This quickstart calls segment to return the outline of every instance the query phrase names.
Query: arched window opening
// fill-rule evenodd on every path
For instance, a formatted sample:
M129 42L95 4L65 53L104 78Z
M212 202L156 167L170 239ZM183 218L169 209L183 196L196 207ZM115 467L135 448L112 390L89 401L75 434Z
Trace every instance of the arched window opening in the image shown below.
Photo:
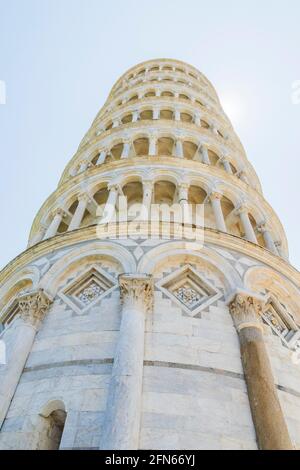
M143 200L143 187L141 182L140 182L134 181L136 182L130 182L128 183L122 188L124 196L127 198L127 203L128 209L132 208L132 210L130 214L129 215L128 219L131 220L135 219L138 215L140 211L141 208L137 206L138 211L134 212L132 206L136 204L141 204Z
M144 96L145 98L154 97L156 96L155 91L151 91L147 92Z
M107 131L111 129L112 129L113 125L113 122L111 122L106 126L105 131Z
M180 99L189 100L189 97L187 95L183 94L179 94L179 97Z
M157 151L158 155L164 155L169 156L173 155L174 142L172 138L164 137L162 137L158 139L157 146Z
M111 148L110 152L113 158L113 160L119 160L121 158L123 147L123 143L118 143L120 144L117 144Z
M173 111L165 109L160 111L160 118L163 119L172 120L173 118Z
M198 146L192 142L186 141L183 144L183 148L184 158L191 160L193 160L195 156L198 149Z
M106 187L104 188L98 189L93 196L93 198L99 206L105 204L108 198L108 193L109 193L107 188Z
M197 212L199 215L199 211L197 209L197 205L201 205L204 204L207 194L205 190L199 186L191 185L189 189L188 197L188 201L191 207L192 213L192 223L196 225L196 220L197 221L199 225L199 221L196 217Z
M128 101L130 102L138 100L138 95L133 95L131 98L130 97Z
M201 119L200 123L201 121L201 127L203 127L205 129L209 129L210 126L209 125L207 122Z
M44 412L40 414L41 419L37 445L35 450L59 450L66 420L67 414L63 403L59 401L54 401L52 406L58 406L52 411ZM52 404L49 404L51 411Z
M128 114L124 116L121 121L124 125L125 124L132 122L132 114Z
M176 190L176 187L174 183L167 181L160 181L155 183L154 190L154 200L156 204L163 204L172 205L174 202Z
M237 170L235 166L230 162L229 163L233 174L236 174L237 172Z
M72 214L74 214L77 208L78 204L78 199L76 199L69 208L68 211Z
M153 118L153 111L151 110L145 110L140 113L140 120L152 120Z
M91 161L93 165L96 165L98 161L100 154L98 151Z
M59 234L65 233L68 229L68 224L64 221L62 221L59 226L57 232Z
M148 138L140 138L134 141L134 149L136 156L145 156L149 154L149 142Z
M184 112L183 113L182 112L180 116L181 120L181 121L185 122L189 122L189 123L193 121L193 119L192 115L189 114Z
M174 94L172 92L168 91L164 91L161 93L161 97L174 97Z
M218 164L219 158L217 154L211 150L208 150L208 154L211 165L216 166Z

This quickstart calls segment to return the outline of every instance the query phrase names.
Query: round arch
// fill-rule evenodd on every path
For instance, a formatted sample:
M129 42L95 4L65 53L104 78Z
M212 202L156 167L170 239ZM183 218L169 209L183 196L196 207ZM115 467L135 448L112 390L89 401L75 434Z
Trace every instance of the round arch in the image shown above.
M123 272L134 272L136 268L136 263L130 252L125 248L113 242L97 241L94 243L79 247L72 250L56 262L46 274L40 283L41 287L53 297L55 297L60 284L61 279L65 272L74 265L84 260L93 256L99 258L104 257L107 259L115 260L122 268Z

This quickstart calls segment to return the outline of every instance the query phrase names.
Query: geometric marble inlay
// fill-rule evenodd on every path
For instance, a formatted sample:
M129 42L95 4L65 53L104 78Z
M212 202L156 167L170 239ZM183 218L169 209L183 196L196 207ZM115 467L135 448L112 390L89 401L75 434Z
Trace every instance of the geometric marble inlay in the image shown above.
M59 294L63 301L69 305L75 311L80 314L84 313L89 308L94 305L114 289L116 288L115 280L106 272L100 268L94 266L88 270L78 278L69 283Z
M202 310L212 303L219 299L222 295L222 292L220 291L207 280L205 280L189 265L187 265L182 268L172 273L161 281L156 284L167 296L180 305L180 306L189 316L196 316Z
M270 326L274 334L280 337L283 344L293 350L295 347L299 347L298 342L300 335L299 327L298 326L291 315L283 305L272 295L270 295L263 311L262 316L263 321Z

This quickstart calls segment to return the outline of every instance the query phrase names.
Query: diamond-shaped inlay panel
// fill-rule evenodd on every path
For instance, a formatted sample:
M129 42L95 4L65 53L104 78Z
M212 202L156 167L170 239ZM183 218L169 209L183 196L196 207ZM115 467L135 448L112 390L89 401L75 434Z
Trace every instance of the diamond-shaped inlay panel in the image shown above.
M291 349L298 345L295 344L299 339L300 335L299 326L295 323L294 319L284 306L278 300L278 299L271 295L266 303L266 305L262 315L264 322L270 326L274 334L280 337L283 344Z
M222 296L222 292L220 291L207 280L205 280L199 275L195 269L188 265L172 273L160 281L157 285L167 296L178 303L184 311L190 315L194 316L209 305L217 300Z
M173 294L184 304L189 308L192 309L196 307L201 302L202 298L202 297L197 291L190 287L189 287L187 283L183 286L173 291Z
M75 311L80 314L84 312L113 290L116 286L115 279L99 267L93 267L76 279L73 279L64 289L59 295L64 302Z
M93 281L91 283L80 292L77 295L78 298L83 304L88 305L91 303L105 292L105 290Z

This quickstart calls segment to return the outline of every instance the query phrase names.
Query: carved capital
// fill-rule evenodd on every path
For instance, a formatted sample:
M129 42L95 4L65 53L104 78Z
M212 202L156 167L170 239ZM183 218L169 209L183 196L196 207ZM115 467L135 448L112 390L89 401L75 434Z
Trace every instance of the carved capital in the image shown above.
M89 194L85 193L81 193L78 197L78 202L82 202L87 204L88 203L91 201L91 198Z
M21 316L24 321L29 324L35 328L38 328L45 314L49 308L52 302L52 300L47 296L43 290L39 289L38 291L27 293L19 297L18 301L21 312Z
M246 293L238 293L230 303L229 308L236 328L239 332L242 328L251 327L262 328L260 318L262 314L263 310L264 303L259 299L249 295Z
M55 209L52 213L53 218L57 216L60 216L61 218L65 217L66 213L64 209L60 208L56 208L58 209Z
M142 309L148 312L152 310L153 306L153 291L154 289L152 276L148 275L140 274L123 274L119 276L120 295L122 304L136 304L140 305Z
M221 200L223 198L223 194L219 192L215 191L214 191L209 194L209 197L211 201L214 200Z
M249 213L249 210L246 204L244 203L240 203L242 204L237 205L235 209L235 212L237 216L242 215L240 214L247 213L245 214Z

